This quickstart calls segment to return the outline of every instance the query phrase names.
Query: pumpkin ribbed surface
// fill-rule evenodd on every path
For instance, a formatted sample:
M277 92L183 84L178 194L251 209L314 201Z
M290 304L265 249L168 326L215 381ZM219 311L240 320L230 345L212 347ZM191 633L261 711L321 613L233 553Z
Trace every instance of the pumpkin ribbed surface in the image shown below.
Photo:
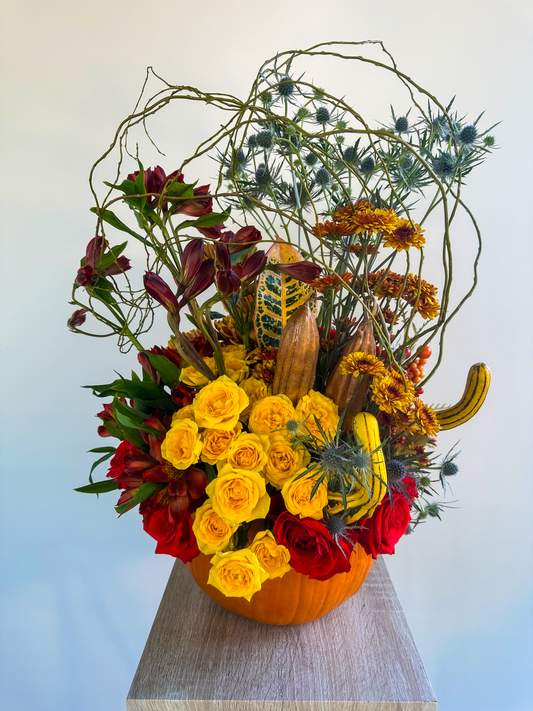
M249 602L242 598L226 597L214 587L207 582L211 565L211 557L201 553L187 565L196 583L211 599L224 608L235 613L266 624L293 625L305 623L317 619L335 609L358 591L366 578L373 564L373 558L358 544L350 556L351 567L349 573L340 573L325 581L315 580L292 570L282 577L265 581L261 590L254 595Z

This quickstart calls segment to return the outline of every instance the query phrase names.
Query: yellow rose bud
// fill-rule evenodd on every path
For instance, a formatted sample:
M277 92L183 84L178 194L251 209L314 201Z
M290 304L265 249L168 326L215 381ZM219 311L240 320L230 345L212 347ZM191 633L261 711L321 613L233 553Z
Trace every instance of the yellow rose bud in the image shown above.
M230 525L219 516L213 509L211 501L206 501L201 507L197 509L194 515L193 530L200 551L207 555L210 555L223 550L228 546L234 533L238 529L238 524Z
M285 436L279 433L272 433L270 436L270 447L268 451L268 459L263 473L270 483L279 489L301 469L308 466L310 459L310 455L304 448L300 447L293 448L291 441Z
M219 472L217 477L210 482L205 491L212 502L213 509L230 524L242 523L265 517L268 513L270 508L270 498L266 492L265 480L258 472L239 469L235 469L230 465L226 465Z
M212 565L207 582L215 587L227 597L242 597L249 601L254 594L260 590L263 582L268 579L268 574L261 566L256 556L248 549L218 553L211 560Z
M250 430L257 434L268 434L278 430L284 430L287 421L295 418L295 412L291 400L284 394L265 397L253 405L248 424Z
M246 348L243 344L236 345L230 344L232 345L221 346L221 350L224 360L229 358L238 360L243 361L247 360L248 356Z
M240 387L245 391L249 398L250 403L249 407L244 410L241 416L243 419L247 419L250 413L253 404L259 400L264 398L269 394L268 391L267 385L264 381L254 377L250 377L240 383Z
M177 469L183 470L197 463L201 452L202 446L197 424L193 420L187 419L175 420L170 429L166 434L161 446L161 453L164 459L168 461Z
M318 479L318 475L312 476L306 476L305 474L299 478L295 477L284 484L281 491L287 510L294 515L299 515L300 519L307 517L319 520L323 518L323 509L328 505L328 495L327 486L322 482L311 499L311 493ZM296 476L306 470L302 469Z
M210 380L191 365L182 369L180 377L180 381L188 386L196 389L208 384ZM216 364L214 358L210 357L205 357L203 359L207 366L216 374Z
M249 368L245 361L240 360L235 358L225 358L224 362L227 374L231 379L237 383L239 383L245 379L246 379L249 373Z
M242 433L233 441L228 450L227 456L224 462L219 462L217 466L221 468L226 464L230 464L233 468L261 472L267 461L267 453L270 443L269 438L265 435L258 435L251 433Z
M277 543L275 538L271 531L260 531L256 535L250 549L257 557L262 568L267 572L270 579L274 578L281 577L291 569L290 562L290 552L286 547Z
M312 390L299 401L296 408L295 417L297 421L302 423L301 430L303 435L310 435L315 438L320 442L324 442L324 438L316 421L331 440L334 437L336 432L339 420L338 407L331 399L318 392Z
M244 390L227 376L222 376L208 384L199 391L195 397L193 404L195 415L195 419L199 426L211 429L232 430L237 424L240 414L249 405L249 400Z
M194 420L194 410L192 405L189 405L182 408L173 414L172 419L172 423L178 420L187 419Z
M242 425L239 421L233 429L228 431L215 429L205 429L202 433L202 445L201 460L206 463L213 465L222 460L227 459L229 447L242 430Z

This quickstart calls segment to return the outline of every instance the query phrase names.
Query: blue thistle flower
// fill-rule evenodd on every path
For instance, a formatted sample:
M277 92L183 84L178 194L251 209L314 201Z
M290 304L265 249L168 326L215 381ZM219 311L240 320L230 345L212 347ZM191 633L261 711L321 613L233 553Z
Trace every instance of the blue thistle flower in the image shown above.
M407 117L403 116L396 119L394 128L398 133L402 133L407 132L409 125Z
M265 130L260 132L256 136L256 141L257 145L264 149L268 149L272 147L273 137L270 131Z
M247 141L248 147L252 149L256 147L257 145L257 138L256 134L253 134L248 137Z
M255 180L258 186L262 187L266 187L270 183L271 177L268 168L265 164L260 164L255 172Z
M452 461L448 460L449 461L444 461L441 467L442 476L447 477L453 476L458 473L459 469L456 463Z
M434 169L437 174L442 177L447 177L451 176L454 172L455 168L454 163L452 156L448 153L442 153L434 162Z
M386 463L387 479L390 483L396 483L404 479L408 472L407 468L403 463L398 460L391 460Z
M355 162L357 156L357 152L355 148L356 147L350 146L345 149L343 156L345 161L351 163Z
M306 155L304 159L308 166L315 166L318 161L318 156L314 153L311 152Z
M460 131L459 135L459 139L462 143L467 144L472 144L476 140L477 136L477 128L473 125L467 125Z
M322 166L316 173L315 178L317 183L323 187L327 186L330 182L331 179L328 170Z
M317 111L316 112L315 116L317 123L324 124L326 124L330 119L330 114L327 108L325 107L319 107Z
M361 163L361 171L364 173L369 173L373 171L375 167L375 163L373 158L371 156L367 156Z
M295 88L295 84L290 76L287 75L282 77L279 81L279 85L277 86L277 90L280 96L287 97L291 96L294 92Z
M493 147L495 144L495 140L494 136L489 135L485 137L483 142L486 147Z

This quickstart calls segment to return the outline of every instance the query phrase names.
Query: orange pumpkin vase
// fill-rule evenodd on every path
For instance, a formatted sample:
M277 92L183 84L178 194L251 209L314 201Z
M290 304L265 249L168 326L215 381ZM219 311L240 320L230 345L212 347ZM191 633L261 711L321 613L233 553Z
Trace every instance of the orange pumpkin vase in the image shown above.
M211 599L224 608L235 613L265 624L284 625L294 625L306 623L319 618L336 608L357 592L365 581L374 561L366 552L357 544L350 557L351 567L348 573L339 573L324 581L312 579L305 575L291 570L281 578L269 579L264 582L261 589L248 601L243 598L227 597L207 582L211 565L211 556L201 553L187 565L196 583Z

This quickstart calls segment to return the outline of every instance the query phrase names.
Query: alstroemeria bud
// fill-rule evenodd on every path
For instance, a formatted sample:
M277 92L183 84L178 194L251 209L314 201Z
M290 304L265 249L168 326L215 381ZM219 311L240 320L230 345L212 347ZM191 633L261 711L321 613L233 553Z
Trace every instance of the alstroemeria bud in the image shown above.
M144 276L144 286L149 295L161 304L171 313L178 313L179 309L176 297L168 285L158 274L150 272L146 272Z
M119 256L116 261L109 267L104 271L107 275L111 276L120 274L131 269L130 260L124 256Z
M80 286L86 286L90 285L93 279L94 275L94 268L90 265L87 264L79 269L76 276L75 283Z
M229 250L227 245L221 242L215 243L215 249L216 265L217 271L225 271L231 269L231 262Z
M241 282L236 273L231 270L227 270L225 271L221 271L217 273L216 278L218 288L222 295L226 297L240 290Z
M200 239L192 239L186 246L183 252L182 261L182 268L181 283L186 286L197 273L203 261L204 255L204 242Z
M277 264L269 266L269 268L278 273L284 274L305 283L310 283L320 276L322 269L320 266L312 262L306 260L287 264Z
M68 329L75 330L85 322L87 310L82 308L75 311L68 320L67 323Z
M234 265L233 269L241 279L243 281L250 281L262 272L267 262L267 256L263 250L259 250L249 256L240 264Z
M98 235L89 242L86 249L85 264L93 267L100 262L108 246L106 239L102 236Z
M221 236L221 241L227 243L231 255L248 248L249 246L262 240L262 234L253 226L246 226L238 230L236 234L230 231L228 231Z
M144 352L139 352L137 358L144 371L148 374L152 381L159 385L161 384L161 377L152 365L147 354Z
M213 284L215 273L214 259L208 259L203 261L198 271L183 293L183 298L185 301L189 301L197 296L208 288Z

